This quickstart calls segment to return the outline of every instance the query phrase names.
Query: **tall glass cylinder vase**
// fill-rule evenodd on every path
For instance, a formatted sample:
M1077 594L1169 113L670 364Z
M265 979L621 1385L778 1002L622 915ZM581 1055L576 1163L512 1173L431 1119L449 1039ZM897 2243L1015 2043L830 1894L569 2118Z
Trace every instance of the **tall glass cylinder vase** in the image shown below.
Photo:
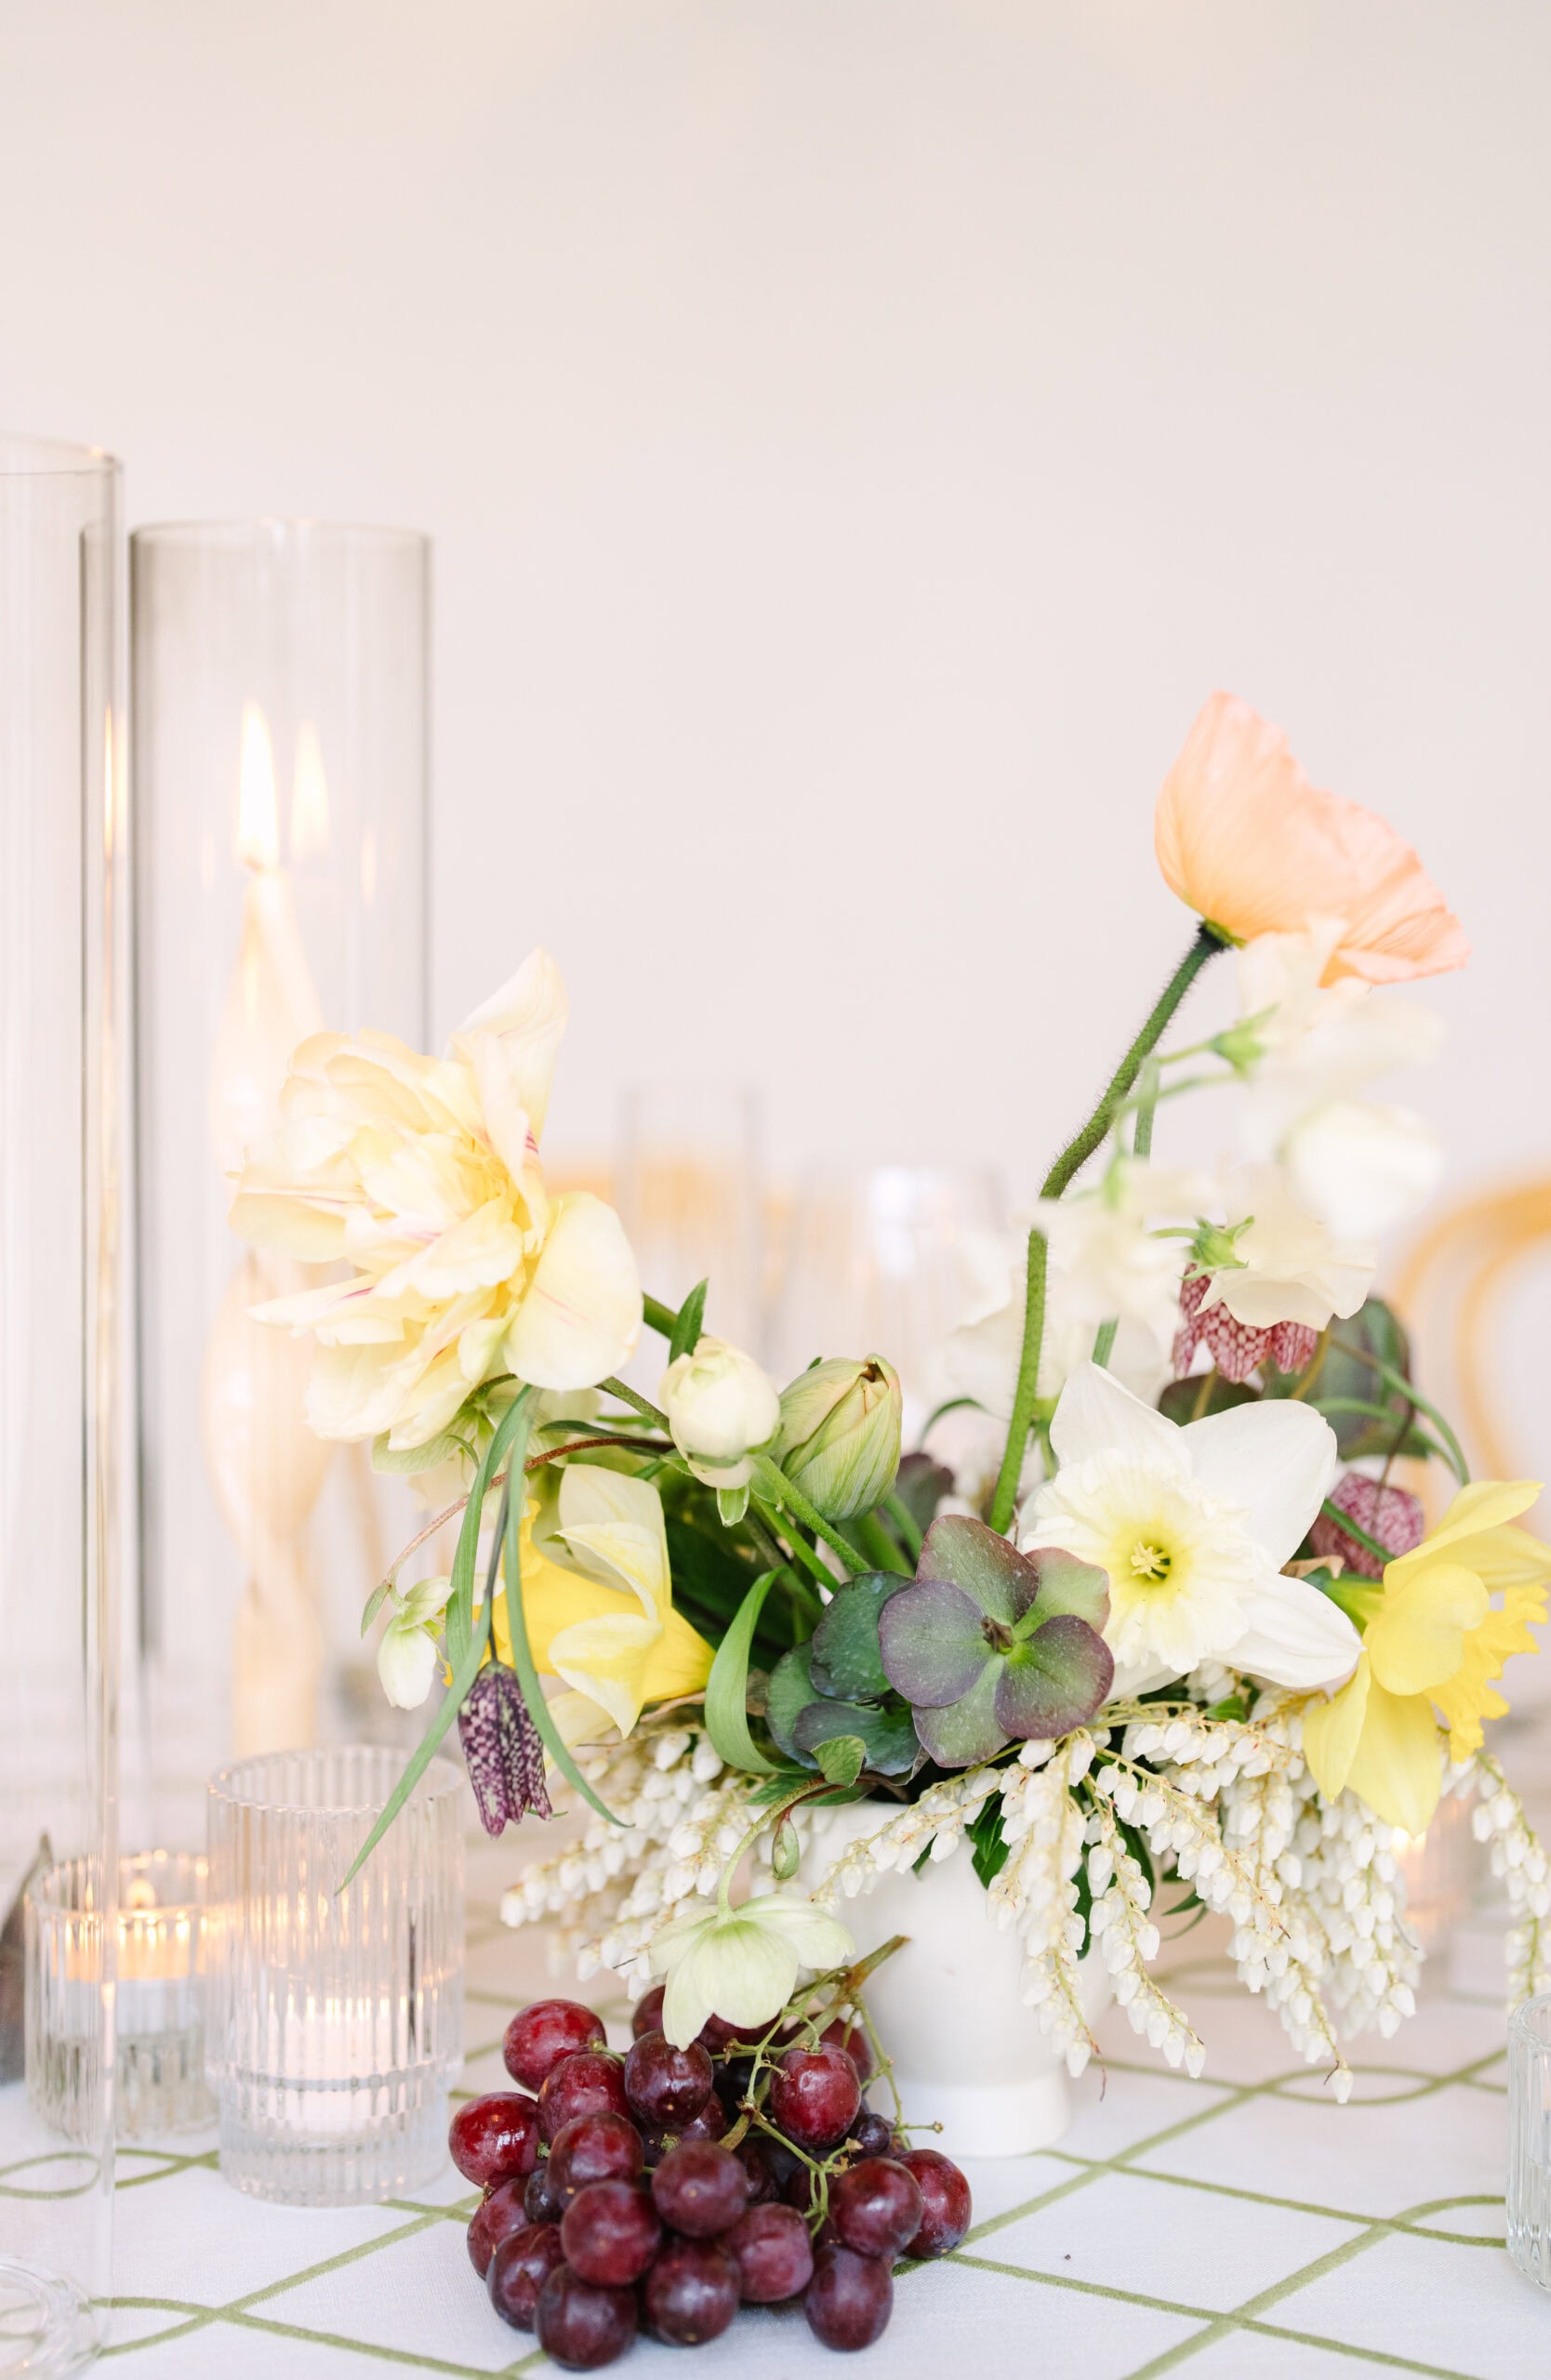
M0 437L0 2374L70 2373L93 2353L111 2281L113 1964L116 1930L116 1750L117 1446L126 1422L118 1400L117 1093L123 1062L124 836L118 466L95 450ZM69 2066L63 2107L51 2108L33 2046L51 2029Z
M366 1448L320 1441L304 1421L309 1347L251 1316L254 1306L325 1276L316 1268L240 1246L227 1227L233 1171L275 1122L289 1055L310 1034L369 1027L425 1047L430 546L419 535L297 521L140 528L131 539L133 776L137 819L138 1226L141 1307L142 1577L135 1727L149 1793L136 1812L149 1841L192 1849L202 1838L205 1777L229 1759L369 1734L390 1718L358 1629L362 1605L404 1527L404 1488L373 1475Z

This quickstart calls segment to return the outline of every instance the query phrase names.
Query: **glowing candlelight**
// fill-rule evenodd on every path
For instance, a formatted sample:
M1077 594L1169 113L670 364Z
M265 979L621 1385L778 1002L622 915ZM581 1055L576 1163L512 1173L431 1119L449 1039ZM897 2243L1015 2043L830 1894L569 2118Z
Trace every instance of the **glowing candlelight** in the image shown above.
M303 1413L309 1361L306 1346L251 1319L254 1306L302 1286L307 1276L294 1262L249 1252L234 1268L213 1327L205 1363L203 1407L206 1460L219 1504L249 1569L232 1635L232 1734L238 1754L312 1742L325 1643L314 1593L302 1559L301 1536L322 1488L333 1449L309 1429ZM250 701L243 711L235 857L247 871L237 956L216 1038L210 1083L211 1142L223 1174L234 1172L246 1150L275 1128L288 1062L297 1046L322 1028L322 1010L303 947L290 876L280 864L278 808L271 738L263 711ZM299 737L290 816L292 853L304 855L325 845L328 830L327 791L316 730L305 725Z

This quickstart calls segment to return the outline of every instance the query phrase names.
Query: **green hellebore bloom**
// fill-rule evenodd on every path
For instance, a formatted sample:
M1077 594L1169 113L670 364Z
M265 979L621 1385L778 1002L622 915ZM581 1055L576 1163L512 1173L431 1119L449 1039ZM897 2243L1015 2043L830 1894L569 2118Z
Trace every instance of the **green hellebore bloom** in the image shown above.
M902 1395L897 1373L876 1355L862 1361L836 1358L815 1364L782 1393L780 1427L773 1450L775 1461L825 1519L837 1523L873 1510L892 1488L899 1467L902 1438Z

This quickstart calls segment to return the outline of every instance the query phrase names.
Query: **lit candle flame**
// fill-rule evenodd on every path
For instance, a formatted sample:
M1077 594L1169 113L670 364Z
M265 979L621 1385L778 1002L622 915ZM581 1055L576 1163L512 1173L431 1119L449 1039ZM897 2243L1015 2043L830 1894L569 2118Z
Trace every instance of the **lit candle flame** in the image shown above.
M279 863L278 823L273 765L268 729L261 707L250 701L243 711L237 856L242 864L256 870L275 867Z
M327 851L329 822L328 794L318 733L312 722L304 721L298 732L290 814L290 847L293 865Z

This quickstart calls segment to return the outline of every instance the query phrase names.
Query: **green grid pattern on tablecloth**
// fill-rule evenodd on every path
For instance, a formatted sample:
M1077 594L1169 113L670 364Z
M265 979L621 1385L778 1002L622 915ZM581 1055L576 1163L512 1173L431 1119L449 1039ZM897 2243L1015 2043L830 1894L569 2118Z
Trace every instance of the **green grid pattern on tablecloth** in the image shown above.
M1083 2079L1074 2130L1051 2152L972 2166L978 2219L956 2257L899 2271L894 2323L876 2353L901 2377L971 2359L987 2373L1080 2368L1084 2380L1144 2380L1183 2369L1195 2380L1320 2380L1324 2373L1399 2371L1454 2380L1526 2380L1551 2363L1551 2305L1512 2270L1503 2250L1504 2056L1502 2010L1486 1992L1434 1995L1392 2044L1373 2043L1348 2109L1337 2109L1307 2069L1292 2069L1274 2017L1241 1992L1219 1960L1175 1968L1172 1988L1194 2013L1218 2072L1195 2082L1148 2063L1116 2010L1106 2018L1107 2072ZM474 2201L449 2168L445 2187L370 2209L314 2211L261 2207L224 2188L208 2148L194 2155L127 2150L121 2155L116 2342L107 2352L129 2380L179 2380L184 2373L343 2380L405 2370L482 2380L547 2368L542 2353L495 2318L468 2263L462 2230ZM554 1988L537 1937L504 1933L489 1902L471 1903L468 2093L498 2085L500 2027L520 2002ZM832 2368L797 2314L746 2311L722 2341L697 2351L696 2372L762 2380ZM137 2285L179 2263L194 2277L209 2256L211 2286L169 2291ZM629 2361L636 2373L682 2352L642 2341Z

